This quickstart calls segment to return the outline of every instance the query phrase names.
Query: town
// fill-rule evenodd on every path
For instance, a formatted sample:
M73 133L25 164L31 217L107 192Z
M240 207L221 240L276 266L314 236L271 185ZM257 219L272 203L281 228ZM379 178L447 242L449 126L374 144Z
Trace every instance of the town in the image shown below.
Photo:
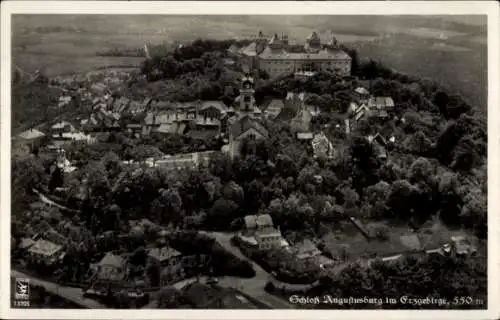
M307 39L292 39L284 32L268 35L258 32L249 39L212 40L202 39L179 45L160 55L151 52L149 43L139 50L145 58L140 71L101 70L82 75L48 77L41 73L28 76L16 70L13 92L14 125L17 111L22 116L25 105L42 105L30 112L30 120L18 125L12 139L12 176L11 265L13 278L27 278L47 292L82 308L287 309L307 307L291 303L289 297L296 294L385 297L403 290L407 296L435 295L451 299L456 295L486 297L486 122L460 96L445 90L432 81L397 72L343 45L332 34L313 31ZM336 308L377 308L368 304Z

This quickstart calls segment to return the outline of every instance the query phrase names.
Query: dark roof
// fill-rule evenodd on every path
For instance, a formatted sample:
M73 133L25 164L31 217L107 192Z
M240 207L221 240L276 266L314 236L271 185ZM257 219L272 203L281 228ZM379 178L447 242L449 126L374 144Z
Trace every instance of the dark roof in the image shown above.
M244 116L246 117L241 118L231 125L231 133L234 138L236 138L250 129L254 129L267 138L268 136L268 130L261 124L258 121L251 119L247 116Z
M196 308L205 308L244 309L257 309L257 306L233 289L229 289L211 286L196 282L189 285L184 288L184 294L187 300Z
M212 287L198 282L193 282L195 283L190 284L184 288L184 294L187 300L194 306L198 307L203 306L219 296L220 295L220 291Z
M216 135L217 137L218 131L216 130L191 130L185 135L192 139L197 140L206 140L214 138Z

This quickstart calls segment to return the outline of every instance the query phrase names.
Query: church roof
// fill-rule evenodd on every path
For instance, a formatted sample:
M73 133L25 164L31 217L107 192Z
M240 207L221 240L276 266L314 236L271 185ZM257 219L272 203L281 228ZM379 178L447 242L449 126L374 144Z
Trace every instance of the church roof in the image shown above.
M248 116L244 116L231 125L231 135L235 138L239 137L240 136L247 131L253 128L255 130L265 137L268 137L268 132L266 128L261 124L258 122L254 120L249 118Z

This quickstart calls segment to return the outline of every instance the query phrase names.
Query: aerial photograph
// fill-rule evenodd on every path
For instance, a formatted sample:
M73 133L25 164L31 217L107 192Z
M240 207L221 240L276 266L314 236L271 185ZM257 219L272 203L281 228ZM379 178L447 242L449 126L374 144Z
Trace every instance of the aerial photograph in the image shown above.
M10 254L11 308L90 309L488 309L487 254L487 15L225 15L13 14L11 18L11 231Z

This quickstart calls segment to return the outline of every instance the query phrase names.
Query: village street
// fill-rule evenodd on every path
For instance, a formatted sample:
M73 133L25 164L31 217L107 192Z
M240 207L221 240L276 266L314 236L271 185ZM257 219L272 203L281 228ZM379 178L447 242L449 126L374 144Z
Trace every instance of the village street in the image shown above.
M271 275L265 271L262 267L241 253L238 247L234 246L231 241L231 237L235 234L231 233L211 232L201 231L200 232L208 235L214 238L227 250L236 256L252 263L254 269L256 273L255 277L251 278L223 277L219 278L219 285L226 287L232 287L240 290L252 296L257 299L266 303L277 309L287 309L294 308L294 306L286 301L265 291L264 288L267 282L271 277Z

